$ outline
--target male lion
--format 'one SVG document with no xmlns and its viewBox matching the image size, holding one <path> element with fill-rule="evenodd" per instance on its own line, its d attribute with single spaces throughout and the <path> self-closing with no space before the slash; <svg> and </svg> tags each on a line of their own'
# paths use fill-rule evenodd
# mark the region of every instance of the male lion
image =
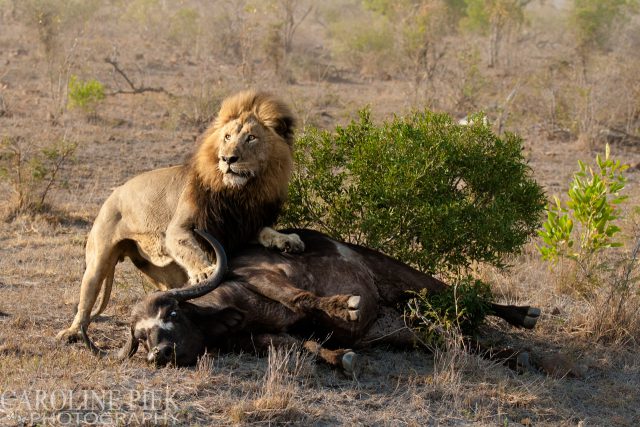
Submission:
<svg viewBox="0 0 640 427">
<path fill-rule="evenodd" d="M 206 229 L 221 241 L 227 251 L 231 252 L 255 238 L 264 246 L 292 252 L 304 251 L 304 244 L 297 234 L 282 234 L 271 228 L 286 197 L 291 168 L 294 119 L 288 107 L 267 93 L 244 91 L 224 100 L 216 119 L 204 134 L 190 161 L 183 165 L 149 171 L 133 178 L 114 190 L 101 208 L 89 234 L 86 246 L 86 269 L 83 276 L 77 313 L 71 326 L 57 335 L 59 339 L 72 340 L 79 336 L 81 326 L 85 326 L 106 308 L 112 287 L 115 265 L 127 256 L 154 286 L 162 290 L 199 282 L 209 276 L 215 269 L 207 252 L 203 251 L 193 232 L 194 228 Z M 95 313 L 90 314 L 104 282 L 102 299 Z"/>
</svg>

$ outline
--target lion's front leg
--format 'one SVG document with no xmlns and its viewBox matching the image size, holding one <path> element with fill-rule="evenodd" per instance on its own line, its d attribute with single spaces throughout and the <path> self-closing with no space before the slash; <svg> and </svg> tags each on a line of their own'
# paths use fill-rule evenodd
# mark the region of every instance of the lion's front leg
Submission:
<svg viewBox="0 0 640 427">
<path fill-rule="evenodd" d="M 258 242 L 265 247 L 270 248 L 276 248 L 284 252 L 296 253 L 304 251 L 305 247 L 304 243 L 298 235 L 294 233 L 288 234 L 281 233 L 270 227 L 265 227 L 258 233 Z"/>
<path fill-rule="evenodd" d="M 194 236 L 189 231 L 184 233 L 167 233 L 166 245 L 168 251 L 172 257 L 186 272 L 188 276 L 188 284 L 191 285 L 198 283 L 208 278 L 215 270 L 215 265 L 212 265 L 205 252 L 201 250 Z"/>
<path fill-rule="evenodd" d="M 188 283 L 191 285 L 198 283 L 207 278 L 215 271 L 215 265 L 213 265 L 206 252 L 201 249 L 189 224 L 188 218 L 184 218 L 176 217 L 169 225 L 166 232 L 165 243 L 166 249 L 169 254 L 186 272 L 188 276 Z"/>
</svg>

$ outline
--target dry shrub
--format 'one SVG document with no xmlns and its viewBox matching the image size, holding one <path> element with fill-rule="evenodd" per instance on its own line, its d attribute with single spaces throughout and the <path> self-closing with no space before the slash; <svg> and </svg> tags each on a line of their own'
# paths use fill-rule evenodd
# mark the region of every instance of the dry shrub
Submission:
<svg viewBox="0 0 640 427">
<path fill-rule="evenodd" d="M 283 423 L 294 421 L 298 422 L 304 417 L 304 413 L 295 405 L 296 396 L 301 393 L 299 382 L 310 375 L 311 363 L 311 357 L 308 352 L 301 351 L 300 347 L 296 345 L 289 347 L 276 347 L 272 345 L 269 349 L 267 367 L 260 390 L 256 399 L 250 402 L 245 402 L 232 406 L 227 414 L 234 423 L 242 423 L 248 421 L 265 421 Z"/>
<path fill-rule="evenodd" d="M 196 383 L 196 388 L 205 388 L 213 383 L 214 378 L 216 369 L 215 360 L 210 354 L 206 353 L 198 358 L 194 374 L 194 378 Z"/>
<path fill-rule="evenodd" d="M 447 390 L 455 389 L 462 383 L 463 373 L 469 365 L 471 356 L 466 347 L 464 342 L 464 338 L 461 333 L 450 330 L 444 340 L 444 348 L 437 347 L 433 348 L 434 363 L 433 374 L 433 382 L 435 386 Z"/>
<path fill-rule="evenodd" d="M 625 254 L 620 261 L 616 262 L 617 266 L 612 270 L 610 275 L 601 274 L 599 278 L 601 285 L 584 299 L 585 304 L 579 306 L 570 316 L 571 322 L 575 328 L 591 338 L 608 344 L 637 346 L 640 342 L 640 303 L 638 258 L 640 254 L 640 237 L 638 237 L 634 247 L 629 254 Z"/>
<path fill-rule="evenodd" d="M 200 133 L 204 131 L 211 122 L 217 113 L 223 98 L 223 93 L 219 90 L 210 82 L 203 82 L 197 87 L 180 102 L 178 104 L 175 109 L 179 115 L 179 122 L 183 125 L 198 131 Z"/>
<path fill-rule="evenodd" d="M 13 192 L 14 197 L 8 201 L 8 217 L 13 219 L 17 214 L 42 212 L 49 209 L 47 202 L 52 190 L 66 185 L 65 179 L 68 172 L 68 166 L 73 162 L 78 143 L 67 140 L 64 136 L 60 139 L 50 136 L 50 140 L 44 137 L 42 142 L 36 142 L 17 137 L 5 137 L 0 140 L 0 182 L 6 181 Z"/>
<path fill-rule="evenodd" d="M 447 401 L 452 407 L 462 409 L 469 405 L 464 401 L 469 398 L 466 393 L 460 391 L 467 389 L 470 382 L 484 382 L 489 377 L 495 374 L 492 369 L 501 364 L 484 359 L 480 355 L 472 353 L 468 345 L 468 341 L 459 330 L 453 329 L 446 332 L 443 346 L 433 348 L 433 373 L 431 379 L 434 397 Z"/>
<path fill-rule="evenodd" d="M 301 352 L 297 345 L 286 348 L 277 348 L 272 345 L 269 349 L 267 370 L 264 376 L 261 395 L 254 403 L 255 408 L 259 410 L 285 410 L 293 404 L 292 400 L 297 389 L 298 377 L 305 374 L 308 369 L 307 365 L 310 363 L 309 355 L 305 352 Z"/>
</svg>

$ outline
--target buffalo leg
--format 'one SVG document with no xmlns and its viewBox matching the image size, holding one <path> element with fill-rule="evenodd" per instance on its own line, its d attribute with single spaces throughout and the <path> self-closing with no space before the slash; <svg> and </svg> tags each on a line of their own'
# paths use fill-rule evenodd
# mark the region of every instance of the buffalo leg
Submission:
<svg viewBox="0 0 640 427">
<path fill-rule="evenodd" d="M 253 350 L 259 353 L 267 353 L 270 346 L 279 347 L 290 347 L 294 345 L 300 346 L 313 355 L 319 360 L 333 367 L 343 369 L 346 373 L 353 374 L 357 369 L 357 355 L 351 349 L 340 349 L 332 350 L 325 348 L 319 343 L 313 340 L 301 340 L 284 333 L 278 334 L 264 334 L 253 335 L 245 341 L 240 340 L 240 347 L 244 350 Z"/>
<path fill-rule="evenodd" d="M 522 327 L 528 329 L 534 329 L 540 314 L 540 309 L 534 307 L 526 306 L 503 305 L 497 304 L 492 304 L 493 314 L 503 319 L 512 325 L 518 327 Z"/>
<path fill-rule="evenodd" d="M 288 280 L 283 280 L 283 275 L 269 272 L 262 272 L 251 275 L 247 283 L 247 287 L 255 292 L 272 300 L 277 301 L 296 313 L 313 315 L 316 311 L 347 322 L 360 320 L 360 296 L 341 294 L 324 297 L 298 288 Z"/>
</svg>

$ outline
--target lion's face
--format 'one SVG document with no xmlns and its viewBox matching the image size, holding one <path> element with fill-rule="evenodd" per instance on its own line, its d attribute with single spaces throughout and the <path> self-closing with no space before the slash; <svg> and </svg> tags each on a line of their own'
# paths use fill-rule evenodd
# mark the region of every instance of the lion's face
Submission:
<svg viewBox="0 0 640 427">
<path fill-rule="evenodd" d="M 269 161 L 276 144 L 285 145 L 284 141 L 267 128 L 262 125 L 253 114 L 248 113 L 225 124 L 218 132 L 219 143 L 218 156 L 218 167 L 223 176 L 223 182 L 225 186 L 238 188 L 242 187 L 249 181 L 262 173 Z"/>
<path fill-rule="evenodd" d="M 267 93 L 251 91 L 245 91 L 224 100 L 217 117 L 205 134 L 195 153 L 194 160 L 194 171 L 204 186 L 216 191 L 225 189 L 258 191 L 247 195 L 278 204 L 286 197 L 293 160 L 293 131 L 295 121 L 288 107 Z"/>
</svg>

